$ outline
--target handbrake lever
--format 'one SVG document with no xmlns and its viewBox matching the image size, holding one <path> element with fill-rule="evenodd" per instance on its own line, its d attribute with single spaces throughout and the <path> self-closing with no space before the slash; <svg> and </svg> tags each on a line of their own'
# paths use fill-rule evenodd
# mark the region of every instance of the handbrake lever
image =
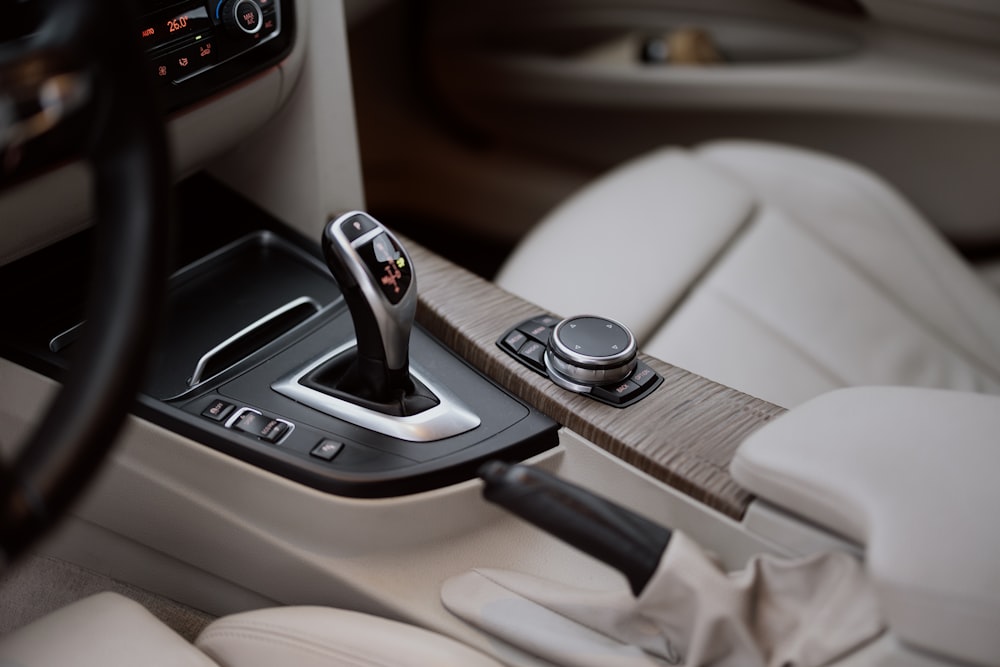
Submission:
<svg viewBox="0 0 1000 667">
<path fill-rule="evenodd" d="M 484 497 L 572 546 L 620 571 L 628 580 L 633 594 L 639 595 L 655 572 L 672 535 L 670 530 L 583 488 L 529 466 L 491 461 L 479 468 L 479 475 L 485 482 Z"/>
</svg>

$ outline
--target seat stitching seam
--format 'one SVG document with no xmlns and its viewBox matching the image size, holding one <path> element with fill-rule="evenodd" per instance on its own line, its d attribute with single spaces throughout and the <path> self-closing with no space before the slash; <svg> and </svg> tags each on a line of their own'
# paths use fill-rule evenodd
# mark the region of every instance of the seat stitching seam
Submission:
<svg viewBox="0 0 1000 667">
<path fill-rule="evenodd" d="M 830 366 L 791 337 L 785 334 L 780 328 L 776 327 L 768 320 L 745 305 L 742 300 L 730 294 L 718 285 L 707 285 L 706 288 L 744 317 L 768 332 L 788 347 L 796 351 L 799 356 L 821 374 L 825 375 L 827 379 L 843 387 L 848 387 L 854 384 L 838 374 Z"/>
<path fill-rule="evenodd" d="M 893 297 L 878 280 L 874 278 L 859 264 L 822 236 L 808 224 L 799 224 L 794 227 L 811 238 L 816 243 L 829 251 L 863 278 L 866 284 L 896 306 L 916 323 L 920 324 L 929 335 L 943 346 L 951 351 L 978 372 L 991 378 L 996 382 L 1000 382 L 1000 372 L 991 363 L 947 337 L 935 326 L 928 322 L 905 303 Z M 795 219 L 782 205 L 772 204 L 774 210 L 779 211 L 787 218 Z M 874 203 L 881 210 L 885 210 L 871 193 L 865 192 L 865 199 Z M 968 319 L 964 309 L 958 308 L 966 321 L 971 323 L 979 336 L 981 329 Z M 914 255 L 923 267 L 927 262 L 926 257 L 917 251 Z M 894 229 L 905 227 L 898 224 L 897 217 L 890 214 L 889 218 Z M 728 172 L 746 184 L 746 181 L 723 165 L 715 165 Z M 943 282 L 937 279 L 936 271 L 929 271 L 934 277 L 935 285 L 944 286 Z M 907 237 L 908 247 L 913 247 L 912 240 Z M 798 176 L 808 178 L 810 177 L 799 172 Z M 943 288 L 944 293 L 951 294 L 949 290 Z M 863 187 L 869 184 L 861 183 Z"/>
<path fill-rule="evenodd" d="M 1000 383 L 1000 373 L 988 362 L 956 341 L 947 336 L 936 326 L 929 322 L 905 302 L 897 298 L 857 262 L 808 226 L 796 227 L 853 270 L 868 287 L 894 305 L 903 314 L 920 327 L 927 335 L 964 362 L 978 374 L 991 378 Z"/>
<path fill-rule="evenodd" d="M 282 645 L 307 651 L 322 656 L 334 656 L 353 660 L 359 664 L 378 665 L 382 667 L 393 667 L 393 663 L 389 663 L 353 652 L 341 646 L 332 645 L 325 639 L 306 634 L 296 635 L 283 630 L 278 626 L 271 626 L 264 624 L 252 624 L 244 623 L 244 627 L 227 627 L 207 631 L 199 640 L 199 644 L 203 641 L 219 638 L 233 638 L 250 640 L 270 644 Z M 270 630 L 273 634 L 267 636 L 254 632 L 254 629 Z"/>
<path fill-rule="evenodd" d="M 701 282 L 705 279 L 721 264 L 725 257 L 748 233 L 760 209 L 759 202 L 751 201 L 748 211 L 729 237 L 704 264 L 701 268 L 678 294 L 671 304 L 667 306 L 657 320 L 660 324 L 652 326 L 649 338 L 653 336 L 657 330 L 663 327 L 692 297 L 696 292 Z"/>
<path fill-rule="evenodd" d="M 912 252 L 912 256 L 917 259 L 921 267 L 928 271 L 934 283 L 948 296 L 952 296 L 954 292 L 948 287 L 948 283 L 941 278 L 936 266 L 921 249 L 907 225 L 901 224 L 901 219 L 897 212 L 893 210 L 873 188 L 871 183 L 856 178 L 866 200 L 885 214 L 893 228 L 903 236 Z M 976 333 L 977 338 L 991 346 L 990 341 L 976 321 L 972 319 L 965 308 L 952 301 L 955 310 L 961 315 L 963 319 Z M 979 356 L 970 350 L 969 355 L 975 358 Z M 992 366 L 987 360 L 978 360 L 982 363 Z M 927 323 L 928 327 L 937 330 L 933 325 Z"/>
</svg>

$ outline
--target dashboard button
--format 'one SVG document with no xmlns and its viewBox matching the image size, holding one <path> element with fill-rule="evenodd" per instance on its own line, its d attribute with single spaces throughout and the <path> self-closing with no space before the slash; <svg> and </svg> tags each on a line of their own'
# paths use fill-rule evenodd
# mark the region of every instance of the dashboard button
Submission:
<svg viewBox="0 0 1000 667">
<path fill-rule="evenodd" d="M 264 18 L 262 6 L 255 0 L 226 0 L 219 8 L 219 17 L 223 23 L 232 33 L 253 36 L 260 32 Z"/>
<path fill-rule="evenodd" d="M 331 461 L 340 453 L 344 446 L 343 443 L 328 439 L 324 439 L 311 450 L 311 456 L 327 461 Z"/>
<path fill-rule="evenodd" d="M 227 418 L 235 406 L 220 399 L 216 399 L 207 407 L 200 414 L 209 419 L 221 422 Z"/>
<path fill-rule="evenodd" d="M 257 35 L 258 38 L 263 39 L 277 31 L 278 25 L 278 19 L 275 13 L 271 12 L 266 12 L 262 20 L 262 26 L 260 31 Z"/>
</svg>

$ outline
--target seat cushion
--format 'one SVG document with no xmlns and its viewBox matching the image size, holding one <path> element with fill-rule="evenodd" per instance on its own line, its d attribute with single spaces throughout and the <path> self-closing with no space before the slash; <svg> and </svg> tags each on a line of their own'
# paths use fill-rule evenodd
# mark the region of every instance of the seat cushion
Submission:
<svg viewBox="0 0 1000 667">
<path fill-rule="evenodd" d="M 223 667 L 273 667 L 279 665 L 294 665 L 298 667 L 405 667 L 501 667 L 496 661 L 464 645 L 441 635 L 409 625 L 360 613 L 324 607 L 300 606 L 259 610 L 228 616 L 216 621 L 205 629 L 196 642 L 198 647 Z"/>
<path fill-rule="evenodd" d="M 0 640 L 0 664 L 21 667 L 48 667 L 56 665 L 79 667 L 218 667 L 212 661 L 137 603 L 115 593 L 105 592 L 80 600 L 11 633 Z"/>
<path fill-rule="evenodd" d="M 699 374 L 789 408 L 825 391 L 854 385 L 905 385 L 1000 393 L 1000 299 L 916 211 L 877 177 L 855 166 L 805 150 L 753 142 L 717 142 L 691 151 L 659 150 L 616 169 L 554 211 L 508 260 L 497 279 L 500 285 L 562 316 L 595 311 L 632 326 L 644 351 Z M 599 229 L 615 240 L 602 240 Z"/>
</svg>

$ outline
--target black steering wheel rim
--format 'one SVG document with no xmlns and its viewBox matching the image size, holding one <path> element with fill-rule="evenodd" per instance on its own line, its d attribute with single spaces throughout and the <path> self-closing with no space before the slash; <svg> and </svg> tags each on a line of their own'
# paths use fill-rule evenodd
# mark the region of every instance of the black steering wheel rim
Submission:
<svg viewBox="0 0 1000 667">
<path fill-rule="evenodd" d="M 41 81 L 68 74 L 87 85 L 88 99 L 73 114 L 87 114 L 90 132 L 79 139 L 78 153 L 90 164 L 94 182 L 97 244 L 94 271 L 86 308 L 86 323 L 70 369 L 61 388 L 38 425 L 0 475 L 0 549 L 8 563 L 44 534 L 68 508 L 94 475 L 111 446 L 138 392 L 162 303 L 167 267 L 170 173 L 163 122 L 136 24 L 133 4 L 125 0 L 49 0 L 44 24 L 25 45 L 0 51 L 0 94 L 8 87 L 33 85 L 32 76 Z"/>
</svg>

